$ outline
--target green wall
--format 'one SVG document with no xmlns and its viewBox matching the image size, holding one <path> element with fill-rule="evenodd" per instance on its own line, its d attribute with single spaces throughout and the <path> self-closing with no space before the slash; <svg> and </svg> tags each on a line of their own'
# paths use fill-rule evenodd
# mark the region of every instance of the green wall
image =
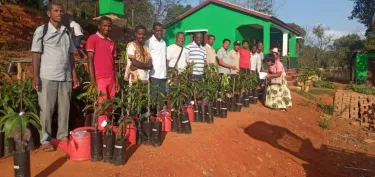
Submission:
<svg viewBox="0 0 375 177">
<path fill-rule="evenodd" d="M 115 0 L 99 0 L 99 14 L 101 15 L 110 14 L 114 14 L 122 16 L 124 15 L 124 3 L 123 1 Z"/>
<path fill-rule="evenodd" d="M 214 44 L 214 48 L 220 48 L 221 42 L 224 38 L 228 38 L 232 41 L 239 39 L 239 34 L 243 34 L 236 32 L 237 28 L 243 25 L 256 24 L 263 26 L 270 27 L 270 23 L 261 19 L 257 17 L 250 16 L 247 14 L 237 11 L 233 11 L 228 9 L 227 8 L 217 4 L 211 3 L 206 6 L 200 9 L 193 13 L 176 23 L 168 27 L 166 30 L 167 43 L 170 44 L 174 43 L 174 37 L 177 32 L 181 31 L 199 29 L 207 29 L 209 34 L 212 34 L 216 36 L 216 41 Z M 268 42 L 264 41 L 265 49 L 267 48 L 267 43 Z M 190 41 L 187 39 L 185 45 Z M 269 35 L 269 28 L 268 30 L 268 37 Z M 269 41 L 268 43 L 268 49 L 269 47 Z M 264 30 L 267 32 L 267 29 Z"/>
<path fill-rule="evenodd" d="M 213 3 L 210 3 L 181 20 L 166 28 L 166 41 L 168 45 L 174 43 L 175 34 L 181 31 L 190 30 L 207 29 L 209 34 L 212 34 L 216 36 L 216 40 L 213 47 L 216 48 L 220 48 L 223 39 L 228 37 L 232 42 L 235 40 L 251 39 L 255 38 L 263 41 L 264 47 L 264 53 L 269 53 L 270 47 L 270 41 L 271 27 L 277 27 L 281 29 L 287 30 L 267 20 L 256 17 L 239 11 L 233 10 L 221 5 Z M 296 38 L 295 34 L 292 34 L 291 41 L 289 41 L 291 52 L 290 50 L 291 57 L 296 57 L 295 44 L 296 46 Z M 248 26 L 254 24 L 263 26 L 263 29 L 258 29 Z M 186 36 L 185 46 L 189 43 L 189 36 Z"/>
</svg>

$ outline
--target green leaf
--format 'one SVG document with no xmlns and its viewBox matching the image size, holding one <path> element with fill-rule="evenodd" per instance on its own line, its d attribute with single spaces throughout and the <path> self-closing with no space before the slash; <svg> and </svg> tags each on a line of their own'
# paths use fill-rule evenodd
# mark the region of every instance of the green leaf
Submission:
<svg viewBox="0 0 375 177">
<path fill-rule="evenodd" d="M 4 129 L 5 133 L 5 137 L 10 137 L 10 136 L 17 126 L 19 126 L 18 117 L 16 116 L 14 116 L 10 118 L 9 119 L 5 124 Z"/>
</svg>

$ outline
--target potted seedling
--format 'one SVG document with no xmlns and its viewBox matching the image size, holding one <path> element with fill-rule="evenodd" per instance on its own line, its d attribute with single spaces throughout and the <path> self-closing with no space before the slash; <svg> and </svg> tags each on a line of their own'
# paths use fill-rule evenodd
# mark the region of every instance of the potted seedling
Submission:
<svg viewBox="0 0 375 177">
<path fill-rule="evenodd" d="M 220 101 L 221 102 L 220 105 L 221 105 L 220 110 L 220 117 L 223 118 L 227 118 L 228 104 L 230 100 L 230 98 L 229 96 L 231 92 L 230 80 L 229 76 L 225 75 L 224 74 L 221 78 L 220 85 L 221 89 L 219 94 L 220 98 L 219 102 Z"/>
<path fill-rule="evenodd" d="M 161 91 L 159 86 L 152 86 L 153 88 L 157 90 L 157 95 L 156 99 L 151 99 L 151 104 L 156 106 L 157 111 L 156 118 L 152 123 L 151 128 L 152 126 L 151 138 L 151 142 L 154 147 L 162 146 L 161 145 L 161 139 L 162 133 L 161 135 L 163 125 L 162 120 L 161 113 L 167 112 L 167 110 L 161 110 L 161 104 L 165 102 L 165 96 L 162 91 Z"/>
<path fill-rule="evenodd" d="M 129 108 L 127 100 L 125 100 L 122 94 L 121 98 L 114 98 L 112 102 L 113 104 L 113 110 L 115 113 L 118 109 L 121 113 L 120 114 L 119 120 L 117 121 L 118 125 L 118 128 L 115 137 L 114 150 L 113 155 L 113 159 L 112 163 L 115 165 L 124 165 L 126 162 L 126 134 L 129 133 L 130 135 L 130 130 L 128 133 L 128 128 L 129 124 L 135 125 L 135 120 L 130 116 L 125 113 L 128 112 Z"/>
<path fill-rule="evenodd" d="M 19 112 L 16 112 L 15 107 L 7 107 L 0 111 L 2 115 L 5 115 L 0 118 L 0 127 L 4 127 L 3 129 L 7 138 L 12 137 L 15 139 L 16 149 L 13 157 L 14 163 L 15 176 L 31 176 L 30 171 L 30 157 L 28 145 L 29 139 L 30 141 L 31 134 L 30 130 L 27 128 L 30 123 L 32 125 L 39 130 L 39 135 L 41 135 L 40 131 L 41 127 L 38 116 L 35 111 L 33 113 L 34 108 L 28 107 L 28 101 L 24 100 L 24 92 L 25 82 L 21 80 L 21 85 L 19 91 L 19 98 L 17 102 L 19 103 L 19 107 L 17 107 Z"/>
<path fill-rule="evenodd" d="M 189 76 L 192 70 L 192 69 L 191 65 L 190 67 L 179 75 L 178 80 L 174 80 L 170 85 L 169 90 L 170 88 L 170 95 L 172 99 L 172 107 L 175 108 L 175 112 L 173 116 L 173 129 L 178 133 L 182 133 L 189 134 L 192 132 L 191 127 L 189 116 L 186 110 L 188 106 L 189 98 L 193 93 L 192 91 L 194 86 L 193 87 L 190 83 Z M 193 104 L 196 105 L 196 103 Z"/>
<path fill-rule="evenodd" d="M 91 121 L 94 125 L 94 131 L 90 131 L 90 137 L 91 157 L 91 161 L 101 161 L 103 158 L 103 132 L 100 130 L 98 130 L 98 126 L 100 126 L 97 122 L 98 116 L 102 114 L 103 110 L 104 109 L 100 109 L 99 103 L 98 101 L 98 97 L 103 95 L 98 91 L 97 86 L 89 82 L 85 82 L 84 84 L 84 88 L 85 92 L 77 96 L 77 99 L 82 100 L 86 103 L 86 105 L 82 111 L 83 111 L 84 115 L 84 117 L 89 117 Z"/>
</svg>

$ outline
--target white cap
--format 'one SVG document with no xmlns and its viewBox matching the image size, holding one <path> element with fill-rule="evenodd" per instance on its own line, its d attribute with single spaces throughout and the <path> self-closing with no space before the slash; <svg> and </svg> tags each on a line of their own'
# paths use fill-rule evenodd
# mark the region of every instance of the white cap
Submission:
<svg viewBox="0 0 375 177">
<path fill-rule="evenodd" d="M 278 50 L 278 48 L 273 48 L 271 51 L 275 53 L 279 53 Z"/>
</svg>

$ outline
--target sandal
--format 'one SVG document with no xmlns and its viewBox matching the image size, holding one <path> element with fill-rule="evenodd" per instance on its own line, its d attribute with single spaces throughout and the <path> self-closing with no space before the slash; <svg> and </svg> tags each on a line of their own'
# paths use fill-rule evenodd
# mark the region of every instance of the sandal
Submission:
<svg viewBox="0 0 375 177">
<path fill-rule="evenodd" d="M 49 143 L 45 143 L 47 144 L 42 144 L 41 147 L 42 150 L 46 152 L 50 152 L 55 151 L 55 149 L 53 145 Z"/>
</svg>

